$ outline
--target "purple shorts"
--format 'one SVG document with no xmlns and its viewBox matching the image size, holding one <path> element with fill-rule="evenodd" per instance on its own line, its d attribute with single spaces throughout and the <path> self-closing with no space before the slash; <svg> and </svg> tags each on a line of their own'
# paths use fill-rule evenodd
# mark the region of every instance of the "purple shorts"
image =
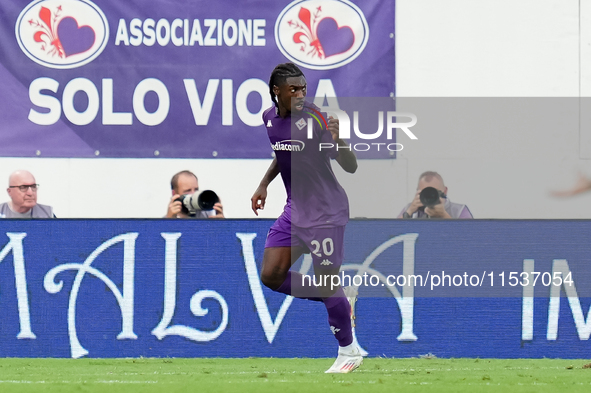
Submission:
<svg viewBox="0 0 591 393">
<path fill-rule="evenodd" d="M 288 215 L 284 212 L 276 221 L 269 230 L 265 246 L 265 248 L 276 247 L 301 247 L 307 250 L 311 255 L 315 266 L 319 265 L 327 269 L 331 269 L 340 267 L 343 261 L 344 255 L 344 236 L 345 226 L 301 228 L 291 225 Z"/>
</svg>

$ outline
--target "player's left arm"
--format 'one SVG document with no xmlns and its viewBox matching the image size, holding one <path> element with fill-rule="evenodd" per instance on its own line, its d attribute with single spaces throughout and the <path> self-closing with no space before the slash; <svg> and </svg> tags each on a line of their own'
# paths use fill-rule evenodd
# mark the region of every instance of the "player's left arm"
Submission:
<svg viewBox="0 0 591 393">
<path fill-rule="evenodd" d="M 339 149 L 337 155 L 336 160 L 339 164 L 346 172 L 351 173 L 355 173 L 358 166 L 356 157 L 354 152 L 350 149 L 344 148 L 346 149 Z M 331 133 L 333 139 L 337 144 L 339 146 L 348 146 L 343 140 L 339 138 L 339 123 L 338 119 L 330 117 L 328 123 L 328 129 Z"/>
</svg>

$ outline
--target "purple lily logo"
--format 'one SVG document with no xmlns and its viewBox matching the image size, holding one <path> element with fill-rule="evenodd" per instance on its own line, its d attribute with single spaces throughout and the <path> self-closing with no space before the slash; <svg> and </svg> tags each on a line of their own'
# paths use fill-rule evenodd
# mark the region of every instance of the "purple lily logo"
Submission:
<svg viewBox="0 0 591 393">
<path fill-rule="evenodd" d="M 88 0 L 37 0 L 26 7 L 21 13 L 17 21 L 15 34 L 20 47 L 27 56 L 37 63 L 50 68 L 75 68 L 88 63 L 98 56 L 105 47 L 108 40 L 108 26 L 107 19 L 99 8 Z"/>
<path fill-rule="evenodd" d="M 285 8 L 279 16 L 275 26 L 275 38 L 278 47 L 284 55 L 294 62 L 304 67 L 312 69 L 330 69 L 340 67 L 354 60 L 365 48 L 369 35 L 369 30 L 367 22 L 361 10 L 355 5 L 347 0 L 296 0 Z"/>
<path fill-rule="evenodd" d="M 348 26 L 343 26 L 339 27 L 337 22 L 334 18 L 328 17 L 322 17 L 322 6 L 318 6 L 313 14 L 306 7 L 301 7 L 298 16 L 299 21 L 288 20 L 288 25 L 298 30 L 293 36 L 293 41 L 298 44 L 301 44 L 301 51 L 307 51 L 306 55 L 322 59 L 348 51 L 354 44 L 355 38 L 353 30 Z"/>
</svg>

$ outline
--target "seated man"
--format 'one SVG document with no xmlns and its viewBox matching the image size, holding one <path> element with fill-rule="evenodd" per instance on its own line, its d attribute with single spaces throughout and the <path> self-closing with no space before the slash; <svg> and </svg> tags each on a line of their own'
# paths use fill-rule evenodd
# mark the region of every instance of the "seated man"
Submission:
<svg viewBox="0 0 591 393">
<path fill-rule="evenodd" d="M 191 195 L 199 190 L 198 181 L 196 175 L 189 171 L 185 170 L 177 173 L 172 177 L 171 182 L 172 196 L 170 200 L 165 218 L 224 218 L 222 203 L 218 202 L 213 205 L 213 210 L 198 210 L 195 215 L 191 215 L 185 214 L 182 210 L 182 204 L 179 199 L 181 195 Z"/>
<path fill-rule="evenodd" d="M 11 201 L 0 204 L 0 218 L 55 218 L 52 207 L 51 206 L 43 205 L 37 203 L 37 190 L 39 186 L 31 173 L 25 170 L 18 170 L 11 174 L 9 178 L 9 185 L 7 191 Z"/>
<path fill-rule="evenodd" d="M 444 184 L 442 177 L 437 172 L 427 171 L 420 176 L 416 194 L 412 202 L 405 206 L 397 218 L 474 218 L 466 205 L 459 204 L 451 202 L 447 196 L 447 188 Z M 440 203 L 430 207 L 425 207 L 420 199 L 420 192 L 427 187 L 432 187 L 436 189 L 440 192 Z"/>
</svg>

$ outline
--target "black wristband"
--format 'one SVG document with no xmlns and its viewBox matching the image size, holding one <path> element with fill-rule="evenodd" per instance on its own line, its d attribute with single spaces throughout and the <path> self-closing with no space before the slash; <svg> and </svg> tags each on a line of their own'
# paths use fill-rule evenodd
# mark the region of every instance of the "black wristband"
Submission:
<svg viewBox="0 0 591 393">
<path fill-rule="evenodd" d="M 413 217 L 407 213 L 409 212 L 405 211 L 402 216 L 402 218 L 408 219 Z"/>
</svg>

